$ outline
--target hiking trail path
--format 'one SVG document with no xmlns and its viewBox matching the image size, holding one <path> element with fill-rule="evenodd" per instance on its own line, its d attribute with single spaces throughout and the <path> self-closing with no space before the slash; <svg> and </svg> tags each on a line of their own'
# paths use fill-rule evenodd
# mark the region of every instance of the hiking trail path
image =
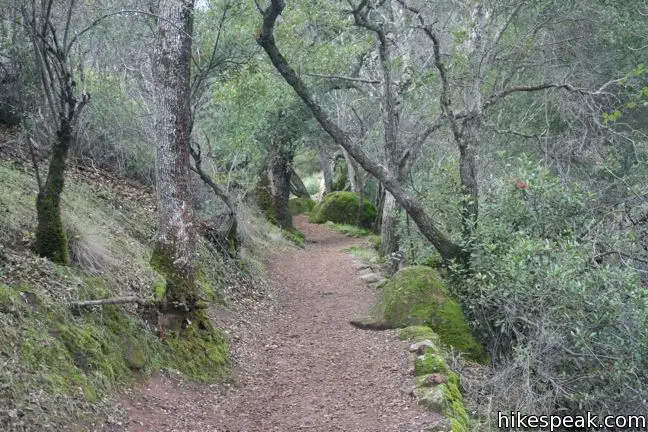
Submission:
<svg viewBox="0 0 648 432">
<path fill-rule="evenodd" d="M 378 290 L 360 280 L 359 259 L 343 251 L 348 247 L 362 244 L 363 240 L 348 237 L 321 225 L 309 224 L 302 215 L 294 219 L 296 227 L 306 235 L 306 249 L 284 250 L 272 254 L 267 271 L 267 278 L 277 298 L 273 308 L 261 307 L 239 319 L 229 329 L 236 373 L 235 384 L 205 386 L 163 374 L 156 374 L 120 396 L 119 402 L 128 412 L 128 421 L 102 430 L 136 432 L 291 432 L 296 431 L 331 432 L 418 432 L 439 421 L 441 417 L 418 405 L 411 393 L 413 381 L 407 343 L 399 340 L 396 331 L 362 331 L 350 325 L 349 320 L 370 310 L 378 300 Z"/>
</svg>

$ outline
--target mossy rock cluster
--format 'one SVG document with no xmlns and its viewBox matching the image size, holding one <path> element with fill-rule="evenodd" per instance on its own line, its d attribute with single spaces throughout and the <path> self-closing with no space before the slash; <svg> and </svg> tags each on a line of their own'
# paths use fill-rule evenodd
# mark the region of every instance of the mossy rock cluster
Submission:
<svg viewBox="0 0 648 432">
<path fill-rule="evenodd" d="M 413 266 L 402 269 L 382 287 L 383 293 L 379 309 L 385 321 L 393 328 L 427 325 L 439 336 L 441 342 L 465 354 L 474 361 L 483 362 L 486 358 L 483 347 L 474 337 L 458 301 L 452 297 L 438 274 L 435 270 L 425 266 Z"/>
<path fill-rule="evenodd" d="M 290 214 L 294 216 L 299 214 L 310 213 L 317 204 L 311 199 L 301 198 L 297 197 L 289 199 L 289 208 Z"/>
<path fill-rule="evenodd" d="M 460 388 L 460 380 L 459 375 L 451 370 L 446 361 L 442 350 L 433 342 L 431 346 L 427 346 L 424 352 L 416 357 L 415 364 L 416 386 L 414 392 L 420 404 L 431 410 L 444 415 L 449 423 L 448 428 L 453 432 L 467 432 L 469 428 L 469 417 L 464 404 Z M 424 340 L 436 341 L 439 336 L 426 326 L 412 326 L 404 329 L 398 334 L 401 339 L 408 339 L 413 342 Z"/>
<path fill-rule="evenodd" d="M 363 200 L 363 205 L 360 214 L 360 220 L 358 220 L 359 197 L 357 193 L 341 191 L 343 192 L 334 192 L 325 196 L 320 203 L 315 206 L 311 213 L 310 222 L 317 223 L 324 223 L 328 221 L 340 224 L 354 225 L 369 229 L 375 221 L 377 213 L 376 207 L 368 200 Z"/>
</svg>

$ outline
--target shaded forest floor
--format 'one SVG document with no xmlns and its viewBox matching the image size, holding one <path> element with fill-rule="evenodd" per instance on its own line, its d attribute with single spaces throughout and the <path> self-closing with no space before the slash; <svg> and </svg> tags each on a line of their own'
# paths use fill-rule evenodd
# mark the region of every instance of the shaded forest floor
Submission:
<svg viewBox="0 0 648 432">
<path fill-rule="evenodd" d="M 399 341 L 395 331 L 375 332 L 358 330 L 348 323 L 351 318 L 370 309 L 377 302 L 377 291 L 360 280 L 353 257 L 343 252 L 344 248 L 360 244 L 362 240 L 349 238 L 320 225 L 308 224 L 302 216 L 295 220 L 298 229 L 306 234 L 306 249 L 277 252 L 270 259 L 268 277 L 277 297 L 273 306 L 245 313 L 245 317 L 223 316 L 223 323 L 230 334 L 236 366 L 236 381 L 231 385 L 203 386 L 159 374 L 121 395 L 120 404 L 128 410 L 128 420 L 120 425 L 113 424 L 103 430 L 135 432 L 152 431 L 288 432 L 292 431 L 405 432 L 421 431 L 439 420 L 438 415 L 425 411 L 410 394 L 414 379 L 408 374 L 409 356 L 405 342 Z"/>
</svg>

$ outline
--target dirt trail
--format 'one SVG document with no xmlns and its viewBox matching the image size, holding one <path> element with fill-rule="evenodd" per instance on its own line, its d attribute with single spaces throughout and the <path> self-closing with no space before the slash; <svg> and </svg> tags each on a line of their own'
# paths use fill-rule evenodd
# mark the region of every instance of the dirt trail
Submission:
<svg viewBox="0 0 648 432">
<path fill-rule="evenodd" d="M 126 428 L 129 432 L 151 431 L 288 432 L 296 431 L 397 432 L 423 431 L 426 425 L 439 421 L 438 417 L 418 406 L 408 392 L 412 385 L 406 344 L 398 340 L 394 331 L 376 332 L 359 330 L 349 325 L 349 318 L 368 310 L 377 300 L 377 292 L 360 281 L 351 257 L 341 250 L 358 242 L 323 226 L 307 224 L 304 218 L 296 218 L 296 226 L 305 233 L 308 242 L 306 249 L 279 253 L 271 259 L 268 275 L 278 294 L 278 307 L 258 312 L 234 332 L 239 340 L 233 344 L 240 366 L 238 384 L 224 393 L 158 375 L 129 398 L 130 420 Z"/>
</svg>

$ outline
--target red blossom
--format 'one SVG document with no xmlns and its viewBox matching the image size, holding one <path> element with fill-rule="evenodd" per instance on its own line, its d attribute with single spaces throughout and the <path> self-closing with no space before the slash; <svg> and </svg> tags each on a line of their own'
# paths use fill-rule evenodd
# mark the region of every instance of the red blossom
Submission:
<svg viewBox="0 0 648 432">
<path fill-rule="evenodd" d="M 517 180 L 515 184 L 517 188 L 524 190 L 529 188 L 529 185 L 525 182 L 521 180 Z"/>
</svg>

